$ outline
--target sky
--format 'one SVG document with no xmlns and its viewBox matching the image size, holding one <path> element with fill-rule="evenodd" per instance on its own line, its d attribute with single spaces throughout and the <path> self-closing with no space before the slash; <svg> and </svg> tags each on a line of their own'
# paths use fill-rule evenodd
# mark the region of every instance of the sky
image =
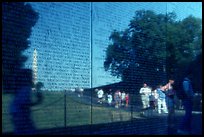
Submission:
<svg viewBox="0 0 204 137">
<path fill-rule="evenodd" d="M 79 87 L 85 88 L 90 87 L 95 87 L 122 81 L 118 78 L 112 77 L 109 72 L 104 72 L 103 64 L 105 57 L 105 51 L 107 46 L 112 42 L 108 40 L 111 33 L 114 29 L 121 31 L 128 27 L 129 22 L 134 15 L 134 11 L 143 9 L 148 10 L 152 10 L 157 13 L 176 12 L 179 21 L 190 15 L 200 18 L 202 18 L 202 2 L 107 2 L 87 3 L 79 2 L 75 3 L 71 2 L 61 3 L 62 2 L 48 3 L 45 2 L 39 3 L 32 2 L 31 4 L 34 10 L 39 13 L 39 19 L 36 24 L 32 29 L 32 33 L 29 39 L 31 42 L 30 47 L 24 54 L 30 57 L 25 64 L 25 68 L 32 68 L 32 58 L 34 49 L 37 49 L 38 55 L 38 81 L 44 82 L 45 89 L 54 90 L 61 90 Z M 93 13 L 91 13 L 91 5 Z"/>
</svg>

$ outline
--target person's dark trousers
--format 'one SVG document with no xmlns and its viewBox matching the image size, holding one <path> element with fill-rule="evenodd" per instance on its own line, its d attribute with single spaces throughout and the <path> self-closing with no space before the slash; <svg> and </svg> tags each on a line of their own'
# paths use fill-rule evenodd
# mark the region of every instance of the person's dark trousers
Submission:
<svg viewBox="0 0 204 137">
<path fill-rule="evenodd" d="M 191 99 L 184 99 L 183 101 L 184 111 L 185 109 L 185 114 L 182 120 L 181 126 L 180 129 L 186 131 L 191 132 L 191 128 L 192 116 L 192 111 L 193 103 Z"/>
<path fill-rule="evenodd" d="M 35 127 L 33 121 L 31 117 L 31 114 L 29 110 L 25 111 L 20 111 L 16 113 L 14 113 L 10 116 L 12 116 L 12 119 L 11 119 L 13 123 L 14 129 L 14 134 L 16 135 L 20 135 L 35 134 Z"/>
</svg>

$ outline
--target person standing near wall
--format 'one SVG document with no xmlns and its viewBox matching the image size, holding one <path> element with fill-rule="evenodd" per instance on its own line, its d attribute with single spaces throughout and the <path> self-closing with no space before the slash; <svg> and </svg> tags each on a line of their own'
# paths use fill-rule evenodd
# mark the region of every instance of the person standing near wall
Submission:
<svg viewBox="0 0 204 137">
<path fill-rule="evenodd" d="M 168 131 L 170 135 L 174 130 L 175 126 L 175 124 L 174 124 L 175 122 L 175 100 L 174 96 L 175 98 L 175 91 L 173 87 L 174 83 L 174 80 L 173 79 L 169 79 L 169 81 L 165 86 L 166 102 L 168 110 Z"/>
<path fill-rule="evenodd" d="M 125 98 L 126 103 L 126 107 L 128 107 L 129 101 L 129 93 L 126 93 Z"/>
<path fill-rule="evenodd" d="M 126 95 L 124 91 L 122 91 L 121 96 L 122 103 L 121 103 L 123 107 L 125 104 L 125 95 Z"/>
<path fill-rule="evenodd" d="M 154 110 L 156 110 L 157 104 L 158 95 L 156 91 L 156 89 L 151 91 L 150 100 L 150 107 Z"/>
<path fill-rule="evenodd" d="M 119 90 L 116 90 L 115 94 L 114 94 L 115 108 L 119 108 L 119 103 L 120 99 L 119 94 Z"/>
<path fill-rule="evenodd" d="M 119 102 L 118 100 L 119 107 L 121 107 L 122 99 L 122 95 L 121 97 L 122 94 L 120 90 L 118 90 Z"/>
<path fill-rule="evenodd" d="M 42 96 L 40 92 L 36 92 L 36 96 L 37 98 L 36 102 L 32 102 L 32 70 L 23 68 L 24 64 L 29 57 L 23 55 L 23 52 L 29 48 L 31 43 L 29 39 L 32 32 L 33 28 L 37 22 L 39 17 L 39 13 L 34 10 L 30 4 L 22 2 L 2 2 L 2 26 L 4 26 L 2 29 L 2 73 L 2 92 L 6 94 L 12 94 L 14 98 L 11 98 L 11 102 L 9 112 L 12 124 L 14 128 L 14 134 L 22 135 L 23 134 L 34 134 L 36 130 L 35 131 L 35 126 L 31 116 L 31 106 L 35 105 L 42 102 Z"/>
<path fill-rule="evenodd" d="M 165 87 L 161 85 L 159 85 L 156 90 L 157 90 L 158 98 L 158 113 L 160 114 L 163 109 L 164 113 L 168 113 L 165 99 L 166 97 L 165 92 L 164 94 Z"/>
<path fill-rule="evenodd" d="M 102 89 L 96 90 L 97 92 L 98 99 L 98 103 L 102 104 L 103 99 L 103 95 L 104 93 Z"/>
<path fill-rule="evenodd" d="M 113 105 L 112 104 L 112 98 L 113 100 L 112 95 L 112 93 L 110 91 L 107 96 L 107 98 L 109 106 Z"/>
<path fill-rule="evenodd" d="M 175 92 L 173 88 L 174 81 L 175 80 L 171 79 L 169 81 L 165 86 L 166 100 L 166 102 L 169 114 L 168 116 L 168 120 L 169 126 L 173 126 L 174 116 L 175 111 L 174 108 L 174 103 L 175 105 L 174 98 Z"/>
<path fill-rule="evenodd" d="M 181 122 L 180 128 L 178 129 L 177 133 L 180 134 L 191 134 L 191 129 L 192 129 L 191 125 L 192 121 L 192 112 L 193 102 L 194 92 L 192 86 L 192 84 L 190 78 L 190 76 L 192 75 L 188 74 L 187 75 L 184 79 L 182 84 L 183 88 L 183 92 L 185 93 L 185 97 L 182 99 L 183 107 L 184 105 L 185 114 Z"/>
<path fill-rule="evenodd" d="M 36 90 L 36 95 L 37 99 L 34 103 L 31 99 L 32 95 L 31 93 L 32 91 L 32 71 L 28 69 L 23 69 L 18 71 L 15 73 L 19 73 L 16 76 L 16 92 L 13 100 L 10 106 L 10 108 L 11 120 L 14 126 L 14 133 L 19 135 L 22 134 L 34 134 L 36 131 L 36 129 L 33 121 L 31 115 L 31 107 L 33 106 L 41 103 L 43 98 L 41 92 L 37 91 Z"/>
<path fill-rule="evenodd" d="M 148 87 L 146 83 L 144 83 L 142 88 L 140 89 L 139 93 L 140 93 L 143 106 L 142 114 L 144 114 L 144 110 L 149 108 L 149 97 L 151 93 L 151 89 Z"/>
</svg>

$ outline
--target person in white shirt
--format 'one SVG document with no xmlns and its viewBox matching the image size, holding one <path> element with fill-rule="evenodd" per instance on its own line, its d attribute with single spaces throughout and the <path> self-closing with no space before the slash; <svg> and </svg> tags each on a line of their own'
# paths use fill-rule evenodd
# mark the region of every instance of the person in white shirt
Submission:
<svg viewBox="0 0 204 137">
<path fill-rule="evenodd" d="M 102 89 L 100 89 L 100 91 L 99 89 L 97 93 L 98 97 L 98 103 L 102 104 L 103 95 L 104 93 Z"/>
<path fill-rule="evenodd" d="M 120 104 L 118 104 L 120 108 L 122 101 L 121 92 L 122 91 L 118 90 L 119 102 L 118 103 Z"/>
<path fill-rule="evenodd" d="M 143 109 L 145 109 L 149 107 L 149 97 L 151 93 L 151 89 L 148 87 L 146 83 L 144 83 L 142 88 L 140 89 L 139 93 L 140 93 L 143 106 Z"/>
<path fill-rule="evenodd" d="M 112 93 L 109 93 L 107 97 L 108 97 L 108 103 L 110 107 L 112 105 L 112 101 L 113 97 L 112 98 Z"/>
<path fill-rule="evenodd" d="M 122 102 L 122 106 L 124 106 L 125 102 L 125 97 L 126 95 L 124 91 L 122 91 L 121 96 Z"/>
</svg>

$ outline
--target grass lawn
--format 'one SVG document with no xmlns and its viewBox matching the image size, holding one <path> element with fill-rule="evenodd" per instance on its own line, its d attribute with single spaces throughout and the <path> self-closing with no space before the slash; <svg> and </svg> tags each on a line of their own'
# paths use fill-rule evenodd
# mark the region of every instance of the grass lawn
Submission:
<svg viewBox="0 0 204 137">
<path fill-rule="evenodd" d="M 131 112 L 126 111 L 122 109 L 116 109 L 112 107 L 99 106 L 84 104 L 78 101 L 77 101 L 68 95 L 67 94 L 66 101 L 66 126 L 72 126 L 85 125 L 93 123 L 91 124 L 105 123 L 130 120 L 131 114 Z M 36 106 L 32 107 L 32 114 L 33 120 L 35 124 L 38 129 L 44 129 L 58 127 L 63 127 L 65 126 L 64 97 L 64 93 L 62 92 L 45 92 L 47 91 L 43 92 L 44 99 L 42 103 Z M 2 132 L 12 132 L 13 128 L 12 124 L 10 120 L 9 109 L 10 102 L 12 101 L 13 95 L 3 94 L 2 97 Z M 35 99 L 34 97 L 33 100 Z"/>
</svg>

